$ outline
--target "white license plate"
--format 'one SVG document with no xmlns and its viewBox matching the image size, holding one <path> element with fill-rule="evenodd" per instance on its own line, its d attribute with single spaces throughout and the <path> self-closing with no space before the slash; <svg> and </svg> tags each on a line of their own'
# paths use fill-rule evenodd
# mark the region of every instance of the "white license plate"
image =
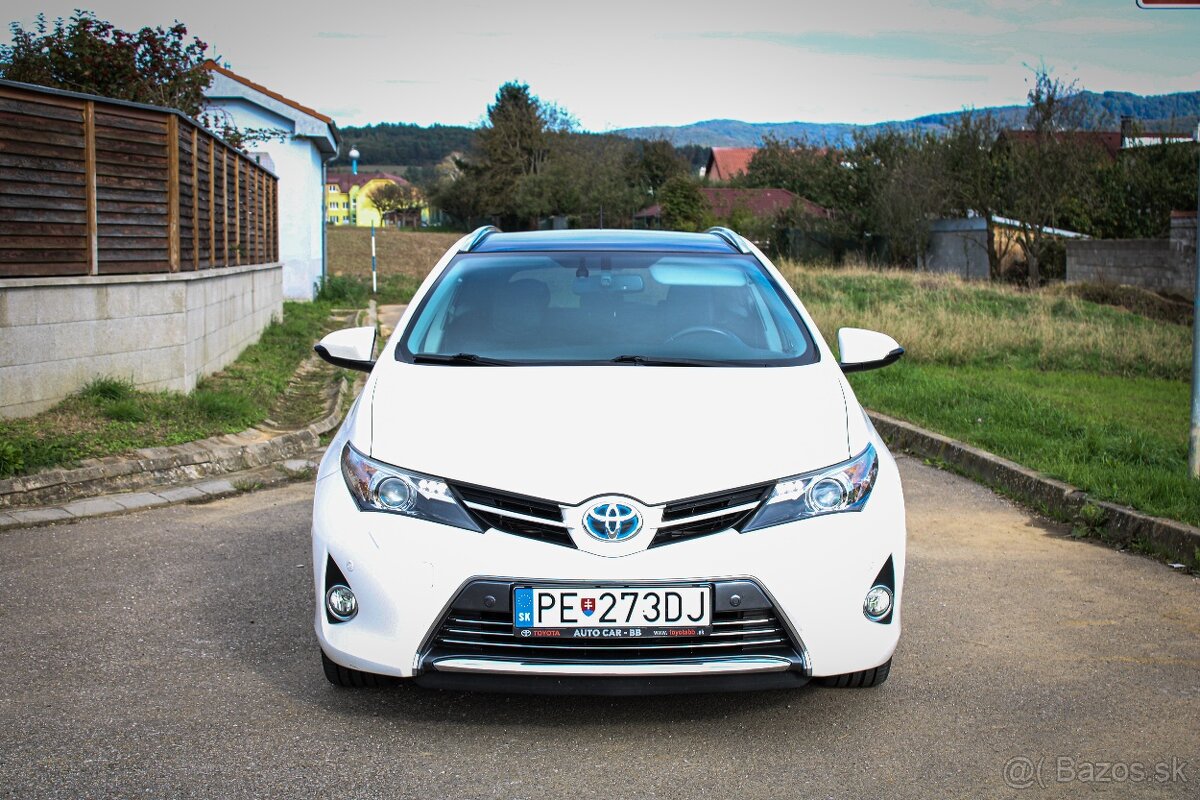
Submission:
<svg viewBox="0 0 1200 800">
<path fill-rule="evenodd" d="M 514 590 L 514 629 L 518 635 L 527 638 L 596 638 L 601 639 L 688 636 L 708 636 L 711 631 L 711 588 L 706 586 L 666 586 L 662 587 L 623 587 L 601 588 L 575 587 L 519 587 Z"/>
</svg>

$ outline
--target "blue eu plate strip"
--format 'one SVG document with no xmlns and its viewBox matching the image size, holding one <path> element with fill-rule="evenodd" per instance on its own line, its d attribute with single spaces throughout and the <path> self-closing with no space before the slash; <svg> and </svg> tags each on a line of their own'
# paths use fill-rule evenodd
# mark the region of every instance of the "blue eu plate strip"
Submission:
<svg viewBox="0 0 1200 800">
<path fill-rule="evenodd" d="M 533 590 L 529 588 L 517 588 L 514 593 L 514 627 L 521 628 L 529 628 L 533 626 Z"/>
</svg>

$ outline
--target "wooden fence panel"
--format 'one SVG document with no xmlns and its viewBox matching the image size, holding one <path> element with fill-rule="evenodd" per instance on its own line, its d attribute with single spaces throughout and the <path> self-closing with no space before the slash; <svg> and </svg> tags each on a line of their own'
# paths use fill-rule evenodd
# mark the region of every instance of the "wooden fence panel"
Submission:
<svg viewBox="0 0 1200 800">
<path fill-rule="evenodd" d="M 0 277 L 86 274 L 90 272 L 88 227 L 86 149 L 84 103 L 71 104 L 10 91 L 0 86 Z"/>
<path fill-rule="evenodd" d="M 277 179 L 257 163 L 174 112 L 19 86 L 0 81 L 0 277 L 162 272 L 270 262 L 278 259 L 278 212 Z"/>
<path fill-rule="evenodd" d="M 168 180 L 170 154 L 165 116 L 156 119 L 148 113 L 116 107 L 96 108 L 95 121 L 97 223 L 99 274 L 168 272 L 169 229 Z"/>
</svg>

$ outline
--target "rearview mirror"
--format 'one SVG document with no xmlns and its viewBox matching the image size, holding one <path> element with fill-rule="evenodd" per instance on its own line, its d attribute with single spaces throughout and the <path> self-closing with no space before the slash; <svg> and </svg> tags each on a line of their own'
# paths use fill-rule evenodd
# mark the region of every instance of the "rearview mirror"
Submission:
<svg viewBox="0 0 1200 800">
<path fill-rule="evenodd" d="M 366 326 L 330 332 L 313 349 L 324 360 L 338 367 L 366 372 L 370 372 L 375 364 L 373 355 L 377 329 L 373 326 Z"/>
<path fill-rule="evenodd" d="M 906 352 L 893 338 L 885 334 L 869 330 L 854 328 L 841 328 L 838 332 L 838 341 L 841 367 L 844 373 L 863 371 L 885 367 L 895 362 Z"/>
</svg>

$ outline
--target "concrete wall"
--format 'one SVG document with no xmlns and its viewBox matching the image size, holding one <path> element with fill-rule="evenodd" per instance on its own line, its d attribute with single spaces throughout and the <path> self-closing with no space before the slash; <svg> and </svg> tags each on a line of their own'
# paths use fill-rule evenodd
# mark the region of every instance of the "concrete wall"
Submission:
<svg viewBox="0 0 1200 800">
<path fill-rule="evenodd" d="M 988 224 L 983 218 L 964 218 L 960 219 L 942 219 L 933 221 L 930 226 L 930 239 L 924 267 L 927 271 L 956 274 L 966 279 L 988 280 L 990 276 L 987 242 L 988 238 Z"/>
<path fill-rule="evenodd" d="M 1129 285 L 1190 298 L 1194 296 L 1196 268 L 1196 216 L 1176 215 L 1172 217 L 1170 239 L 1107 240 L 1069 241 L 1066 246 L 1066 278 L 1068 282 L 1085 282 Z"/>
<path fill-rule="evenodd" d="M 28 416 L 46 409 L 95 378 L 105 376 L 130 379 L 139 389 L 191 391 L 200 377 L 222 369 L 259 336 L 272 317 L 281 314 L 282 271 L 280 263 L 223 268 L 193 272 L 168 274 L 0 279 L 0 417 Z"/>
</svg>

